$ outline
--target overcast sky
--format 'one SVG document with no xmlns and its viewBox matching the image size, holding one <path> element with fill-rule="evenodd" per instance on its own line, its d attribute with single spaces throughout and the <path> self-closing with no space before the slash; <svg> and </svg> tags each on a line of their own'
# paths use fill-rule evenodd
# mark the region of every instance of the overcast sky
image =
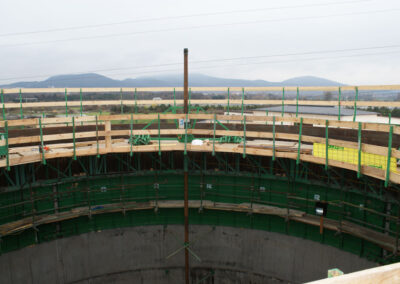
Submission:
<svg viewBox="0 0 400 284">
<path fill-rule="evenodd" d="M 130 78 L 167 73 L 180 73 L 184 47 L 189 48 L 190 72 L 228 78 L 261 79 L 272 81 L 281 81 L 292 77 L 309 75 L 322 77 L 348 84 L 400 84 L 400 1 L 392 0 L 246 0 L 209 0 L 195 1 L 161 0 L 157 1 L 107 0 L 0 0 L 1 19 L 0 32 L 0 84 L 17 81 L 42 80 L 52 75 L 89 72 L 93 71 L 117 79 Z M 60 31 L 40 32 L 54 29 L 65 29 Z M 89 25 L 96 25 L 91 28 L 80 28 Z M 221 61 L 238 57 L 243 59 Z"/>
</svg>

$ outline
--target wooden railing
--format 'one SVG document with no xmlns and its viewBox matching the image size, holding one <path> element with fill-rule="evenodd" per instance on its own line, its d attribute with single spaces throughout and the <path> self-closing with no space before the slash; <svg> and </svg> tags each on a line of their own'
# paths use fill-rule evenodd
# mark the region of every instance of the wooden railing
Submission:
<svg viewBox="0 0 400 284">
<path fill-rule="evenodd" d="M 0 121 L 0 126 L 8 132 L 13 129 L 20 129 L 20 135 L 16 137 L 8 137 L 0 142 L 0 146 L 7 147 L 7 154 L 0 161 L 0 167 L 10 167 L 16 165 L 37 162 L 47 163 L 45 160 L 62 157 L 71 157 L 117 153 L 155 152 L 176 151 L 188 152 L 192 151 L 240 153 L 244 156 L 249 155 L 269 156 L 275 158 L 286 158 L 325 165 L 347 169 L 356 172 L 360 175 L 366 175 L 385 181 L 386 185 L 390 182 L 400 184 L 400 175 L 397 170 L 391 171 L 390 162 L 394 159 L 400 159 L 400 151 L 392 147 L 392 138 L 400 134 L 400 127 L 386 124 L 350 122 L 346 121 L 264 116 L 243 115 L 181 114 L 127 114 L 125 115 L 108 115 L 58 118 L 41 118 Z M 358 154 L 358 161 L 354 163 L 339 160 L 330 156 L 328 149 L 325 157 L 319 157 L 309 149 L 315 143 L 332 146 L 343 147 L 356 150 Z M 208 129 L 184 128 L 179 129 L 173 124 L 168 124 L 167 128 L 161 127 L 154 129 L 137 129 L 132 126 L 142 122 L 154 121 L 154 125 L 160 125 L 160 121 L 174 121 L 180 119 L 201 120 L 203 125 L 209 125 Z M 298 125 L 300 132 L 296 134 L 274 131 L 268 130 L 267 126 L 259 131 L 246 130 L 246 125 L 280 125 L 281 123 Z M 357 142 L 329 138 L 329 130 L 334 128 L 351 129 L 357 130 L 359 134 Z M 386 157 L 388 166 L 381 168 L 362 164 L 361 157 L 362 152 Z M 388 139 L 377 145 L 367 144 L 362 141 L 363 131 L 368 131 L 382 132 Z M 325 136 L 318 136 L 302 135 L 301 130 L 303 124 L 311 125 L 325 128 Z M 150 145 L 133 145 L 128 138 L 137 135 L 151 135 L 154 139 Z M 235 122 L 241 124 L 242 130 L 216 129 L 216 124 Z M 218 143 L 217 138 L 222 136 L 231 136 L 242 137 L 242 143 Z M 203 145 L 193 145 L 185 139 L 189 134 L 204 140 Z M 59 128 L 65 132 L 55 134 L 45 134 L 47 129 L 66 125 L 70 128 Z M 91 124 L 91 131 L 77 131 L 76 128 Z M 126 129 L 113 130 L 113 123 L 124 124 Z M 292 147 L 281 147 L 281 141 L 293 141 Z M 166 141 L 161 138 L 181 136 L 181 140 Z M 26 129 L 36 129 L 34 134 L 24 135 Z M 41 153 L 38 146 L 45 146 L 50 149 Z M 253 139 L 262 139 L 256 143 Z"/>
<path fill-rule="evenodd" d="M 387 102 L 380 100 L 370 101 L 358 100 L 358 91 L 400 91 L 400 85 L 366 85 L 364 86 L 344 86 L 338 87 L 334 86 L 320 87 L 224 87 L 192 87 L 190 92 L 221 92 L 227 94 L 230 92 L 239 92 L 243 95 L 241 99 L 230 99 L 228 94 L 226 99 L 205 100 L 207 99 L 191 99 L 191 105 L 206 105 L 210 104 L 225 105 L 231 104 L 258 105 L 279 105 L 283 103 L 286 105 L 305 105 L 351 107 L 357 106 L 362 107 L 372 106 L 373 107 L 381 107 L 388 106 Z M 179 99 L 155 100 L 137 100 L 136 95 L 139 92 L 183 92 L 183 87 L 153 87 L 151 88 L 44 88 L 2 89 L 2 96 L 9 94 L 20 94 L 20 102 L 9 102 L 3 103 L 3 109 L 22 108 L 64 107 L 91 106 L 100 106 L 121 105 L 119 104 L 140 106 L 153 105 L 182 105 L 184 101 Z M 85 100 L 82 95 L 80 100 L 68 101 L 67 94 L 74 93 L 120 93 L 125 95 L 119 100 Z M 65 93 L 65 101 L 45 102 L 24 102 L 21 98 L 21 94 L 40 94 L 42 93 Z M 339 95 L 336 100 L 300 100 L 299 94 L 302 92 L 333 92 Z M 278 92 L 282 92 L 282 99 L 267 100 L 261 99 L 246 99 L 244 94 L 250 92 Z M 351 91 L 356 94 L 354 100 L 341 100 L 340 92 Z M 285 92 L 297 92 L 296 99 L 285 99 Z M 400 107 L 400 101 L 392 101 L 389 106 L 396 107 Z"/>
</svg>

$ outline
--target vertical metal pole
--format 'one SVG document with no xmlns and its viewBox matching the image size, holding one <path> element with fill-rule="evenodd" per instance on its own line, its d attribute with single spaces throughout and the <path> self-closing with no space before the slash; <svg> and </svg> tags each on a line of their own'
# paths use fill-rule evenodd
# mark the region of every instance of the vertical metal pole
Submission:
<svg viewBox="0 0 400 284">
<path fill-rule="evenodd" d="M 97 153 L 96 157 L 98 158 L 100 157 L 99 150 L 98 130 L 98 117 L 96 114 L 95 118 L 96 122 L 96 155 Z"/>
<path fill-rule="evenodd" d="M 23 119 L 23 115 L 22 100 L 22 93 L 21 89 L 19 89 L 19 93 L 20 107 L 20 115 L 21 119 Z"/>
<path fill-rule="evenodd" d="M 188 95 L 188 113 L 190 113 L 191 109 L 191 88 L 189 88 Z"/>
<path fill-rule="evenodd" d="M 188 166 L 187 155 L 184 155 L 184 233 L 185 255 L 185 283 L 188 284 L 190 283 L 189 278 L 189 252 L 188 248 L 189 242 L 189 222 L 188 217 L 189 219 L 188 198 Z M 188 60 L 188 50 L 186 47 L 184 50 L 184 114 L 188 117 Z M 187 124 L 187 119 L 184 125 L 186 130 L 188 126 Z M 186 146 L 186 140 L 185 143 Z"/>
<path fill-rule="evenodd" d="M 1 96 L 2 108 L 2 112 L 3 120 L 6 120 L 5 109 L 4 96 L 4 92 L 2 88 L 1 90 Z"/>
<path fill-rule="evenodd" d="M 297 165 L 300 164 L 300 156 L 301 148 L 302 134 L 303 118 L 302 116 L 300 119 L 299 132 L 298 149 L 296 163 Z"/>
<path fill-rule="evenodd" d="M 325 153 L 326 157 L 325 166 L 325 170 L 328 170 L 329 160 L 329 144 L 328 131 L 328 127 L 329 123 L 327 119 L 326 121 L 325 132 Z"/>
<path fill-rule="evenodd" d="M 68 117 L 68 111 L 67 96 L 67 88 L 65 88 L 65 109 L 66 117 Z"/>
<path fill-rule="evenodd" d="M 188 159 L 186 154 L 184 157 L 184 221 L 185 231 L 184 235 L 185 255 L 185 283 L 188 284 L 190 283 L 189 278 L 189 252 L 188 248 L 189 242 L 189 226 L 188 217 L 189 213 L 188 206 Z"/>
<path fill-rule="evenodd" d="M 75 118 L 73 115 L 72 119 L 73 135 L 73 160 L 74 160 L 78 159 L 76 157 L 76 146 L 75 131 Z"/>
<path fill-rule="evenodd" d="M 275 161 L 275 116 L 273 116 L 273 128 L 272 126 L 273 132 L 273 148 L 272 157 L 272 161 Z"/>
<path fill-rule="evenodd" d="M 297 87 L 297 91 L 296 102 L 296 119 L 298 116 L 298 108 L 299 94 L 299 87 Z"/>
<path fill-rule="evenodd" d="M 243 87 L 242 90 L 242 97 L 241 112 L 242 117 L 243 116 L 244 110 L 244 93 L 245 91 Z"/>
<path fill-rule="evenodd" d="M 133 139 L 133 115 L 131 112 L 130 121 L 130 157 L 134 156 L 133 155 L 132 147 Z"/>
<path fill-rule="evenodd" d="M 229 116 L 230 112 L 230 90 L 229 86 L 227 92 L 228 97 L 227 106 L 227 113 Z"/>
<path fill-rule="evenodd" d="M 137 114 L 137 88 L 135 88 L 134 98 L 135 100 L 135 114 Z"/>
<path fill-rule="evenodd" d="M 8 128 L 8 121 L 5 121 L 5 125 L 6 145 L 7 154 L 6 152 L 6 163 L 7 171 L 10 171 L 9 154 L 9 150 L 8 135 L 9 137 Z"/>
<path fill-rule="evenodd" d="M 160 129 L 160 114 L 158 114 L 158 147 L 159 145 L 158 149 L 159 147 L 158 151 L 158 155 L 161 156 L 161 144 Z"/>
<path fill-rule="evenodd" d="M 341 87 L 339 87 L 338 103 L 338 119 L 340 122 L 341 118 Z"/>
<path fill-rule="evenodd" d="M 285 89 L 283 86 L 282 91 L 282 105 L 281 116 L 284 117 L 284 101 L 285 93 Z"/>
<path fill-rule="evenodd" d="M 284 105 L 285 93 L 285 89 L 283 86 L 282 91 L 282 105 L 281 116 L 283 119 L 284 115 Z M 283 125 L 283 121 L 281 121 L 281 125 Z"/>
<path fill-rule="evenodd" d="M 82 117 L 83 116 L 83 112 L 82 99 L 82 88 L 80 88 L 80 116 Z"/>
<path fill-rule="evenodd" d="M 176 90 L 174 87 L 173 91 L 174 103 L 174 107 L 173 112 L 175 115 L 176 111 Z"/>
<path fill-rule="evenodd" d="M 247 157 L 246 156 L 246 117 L 244 116 L 242 117 L 243 121 L 243 158 Z"/>
<path fill-rule="evenodd" d="M 184 113 L 187 114 L 188 112 L 188 50 L 186 47 L 184 50 Z"/>
<path fill-rule="evenodd" d="M 362 144 L 362 139 L 361 141 L 362 133 L 362 125 L 360 121 L 358 124 L 358 164 L 357 177 L 360 178 L 361 176 L 361 166 Z"/>
<path fill-rule="evenodd" d="M 121 110 L 121 114 L 123 114 L 124 113 L 123 108 L 123 99 L 122 101 L 123 97 L 122 88 L 120 88 L 120 103 L 121 107 L 120 105 Z"/>
<path fill-rule="evenodd" d="M 392 142 L 393 126 L 390 126 L 389 137 L 388 142 L 388 146 L 387 163 L 386 173 L 385 182 L 385 187 L 387 187 L 389 183 L 390 179 L 390 172 L 391 160 L 392 146 Z"/>
<path fill-rule="evenodd" d="M 213 129 L 213 143 L 212 156 L 215 156 L 215 140 L 216 124 L 216 115 L 214 112 L 214 119 L 213 124 L 214 122 Z"/>
<path fill-rule="evenodd" d="M 354 109 L 353 122 L 355 122 L 356 121 L 357 109 L 358 93 L 359 95 L 358 88 L 359 87 L 355 87 L 356 95 L 355 94 Z"/>
<path fill-rule="evenodd" d="M 39 148 L 42 155 L 42 162 L 45 166 L 46 165 L 45 152 L 43 139 L 43 135 L 42 124 L 41 118 L 39 118 L 40 137 L 41 141 L 40 142 L 41 144 Z"/>
<path fill-rule="evenodd" d="M 185 122 L 184 125 L 185 130 L 184 143 L 184 154 L 186 157 L 187 153 L 187 130 L 188 128 L 186 124 L 188 123 Z M 184 121 L 189 121 L 188 120 L 188 114 L 186 114 L 186 120 Z"/>
</svg>

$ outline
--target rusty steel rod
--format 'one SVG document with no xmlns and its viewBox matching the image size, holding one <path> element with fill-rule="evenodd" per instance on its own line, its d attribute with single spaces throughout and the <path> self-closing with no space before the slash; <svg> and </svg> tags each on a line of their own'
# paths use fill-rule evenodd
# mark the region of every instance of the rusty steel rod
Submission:
<svg viewBox="0 0 400 284">
<path fill-rule="evenodd" d="M 184 218 L 185 234 L 184 238 L 185 246 L 185 284 L 189 284 L 189 247 L 188 249 L 189 241 L 189 226 L 188 217 L 189 213 L 188 206 L 188 175 L 187 168 L 184 172 Z M 185 160 L 187 160 L 186 156 L 185 155 Z M 184 163 L 187 164 L 187 162 Z"/>
<path fill-rule="evenodd" d="M 189 222 L 188 217 L 189 219 L 188 198 L 188 167 L 187 154 L 184 157 L 184 233 L 185 255 L 185 283 L 188 284 L 190 283 L 189 276 L 189 247 L 188 249 L 189 243 Z M 186 47 L 184 50 L 184 114 L 188 114 L 188 50 Z M 188 121 L 185 121 L 185 128 L 189 127 L 188 126 Z"/>
<path fill-rule="evenodd" d="M 184 50 L 184 113 L 187 114 L 188 112 L 188 50 L 186 47 Z"/>
</svg>

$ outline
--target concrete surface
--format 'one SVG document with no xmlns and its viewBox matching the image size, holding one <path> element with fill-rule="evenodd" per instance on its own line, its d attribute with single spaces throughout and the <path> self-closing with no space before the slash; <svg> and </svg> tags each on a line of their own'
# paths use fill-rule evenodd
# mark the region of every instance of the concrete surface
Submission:
<svg viewBox="0 0 400 284">
<path fill-rule="evenodd" d="M 77 283 L 81 284 L 98 283 L 183 283 L 184 276 L 183 257 L 183 249 L 171 258 L 166 257 L 183 246 L 183 226 L 174 225 L 172 226 L 150 226 L 118 229 L 95 232 L 49 242 L 5 254 L 0 257 L 0 283 Z M 263 231 L 227 227 L 191 226 L 190 236 L 192 243 L 192 250 L 202 259 L 201 263 L 191 256 L 191 274 L 192 284 L 204 278 L 208 278 L 202 283 L 224 284 L 233 283 L 297 283 L 325 278 L 329 268 L 338 268 L 346 273 L 377 266 L 376 264 L 344 251 L 309 240 Z"/>
</svg>

